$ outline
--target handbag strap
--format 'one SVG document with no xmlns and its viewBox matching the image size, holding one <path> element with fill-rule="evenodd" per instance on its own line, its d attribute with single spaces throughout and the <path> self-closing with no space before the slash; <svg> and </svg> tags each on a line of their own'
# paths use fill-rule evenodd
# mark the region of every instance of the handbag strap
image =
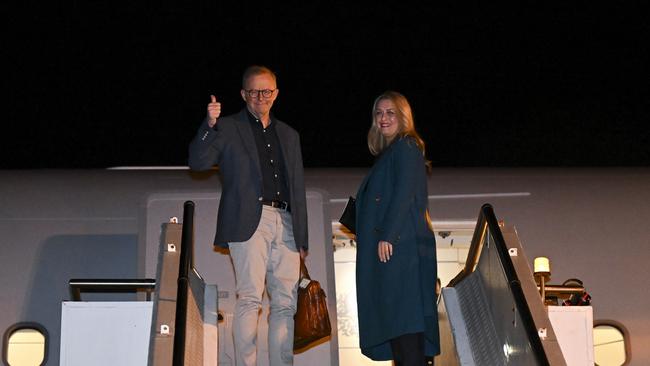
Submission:
<svg viewBox="0 0 650 366">
<path fill-rule="evenodd" d="M 306 266 L 303 258 L 301 256 L 300 261 L 300 280 L 307 279 L 307 280 L 311 280 Z"/>
</svg>

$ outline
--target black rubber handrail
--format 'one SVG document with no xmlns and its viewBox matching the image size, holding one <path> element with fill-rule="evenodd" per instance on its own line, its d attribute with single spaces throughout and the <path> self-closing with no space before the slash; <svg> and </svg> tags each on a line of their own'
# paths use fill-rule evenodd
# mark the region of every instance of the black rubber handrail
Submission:
<svg viewBox="0 0 650 366">
<path fill-rule="evenodd" d="M 541 365 L 550 365 L 545 352 L 526 299 L 520 282 L 497 220 L 491 205 L 485 204 L 481 209 L 486 220 L 489 232 L 494 240 L 495 248 L 496 248 L 510 288 L 530 343 L 537 360 Z"/>
<path fill-rule="evenodd" d="M 193 267 L 193 239 L 194 232 L 193 228 L 194 202 L 187 200 L 184 204 L 180 257 L 176 306 L 175 325 L 173 351 L 173 366 L 184 366 L 184 361 L 185 349 L 187 309 L 189 285 L 189 272 Z"/>
</svg>

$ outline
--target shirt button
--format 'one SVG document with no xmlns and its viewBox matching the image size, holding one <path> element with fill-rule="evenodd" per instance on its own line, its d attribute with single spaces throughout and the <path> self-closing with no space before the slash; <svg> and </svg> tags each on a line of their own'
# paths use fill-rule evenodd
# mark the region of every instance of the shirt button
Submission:
<svg viewBox="0 0 650 366">
<path fill-rule="evenodd" d="M 268 144 L 267 143 L 267 147 L 270 147 L 272 145 Z"/>
<path fill-rule="evenodd" d="M 277 174 L 274 174 L 274 177 L 277 178 L 278 177 Z"/>
</svg>

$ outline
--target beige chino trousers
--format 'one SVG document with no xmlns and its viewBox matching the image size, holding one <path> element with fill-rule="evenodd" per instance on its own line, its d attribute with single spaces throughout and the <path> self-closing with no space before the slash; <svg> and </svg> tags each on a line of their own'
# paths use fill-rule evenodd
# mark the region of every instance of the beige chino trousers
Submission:
<svg viewBox="0 0 650 366">
<path fill-rule="evenodd" d="M 270 309 L 268 335 L 270 366 L 278 366 L 293 365 L 293 355 L 294 315 L 296 311 L 297 286 L 300 268 L 300 255 L 293 236 L 291 213 L 279 209 L 264 205 L 259 225 L 251 238 L 247 241 L 229 243 L 230 252 L 235 272 L 237 298 L 233 323 L 233 332 L 235 347 L 236 366 L 257 366 L 257 335 L 259 312 L 262 306 L 262 298 L 265 286 L 270 299 Z"/>
</svg>

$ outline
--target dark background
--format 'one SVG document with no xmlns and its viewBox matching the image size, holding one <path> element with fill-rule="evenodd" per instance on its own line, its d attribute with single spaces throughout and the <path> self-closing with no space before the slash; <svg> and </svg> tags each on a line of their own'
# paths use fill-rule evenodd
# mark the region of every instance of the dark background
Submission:
<svg viewBox="0 0 650 366">
<path fill-rule="evenodd" d="M 430 2 L 409 6 L 402 2 L 366 5 L 323 2 L 266 2 L 261 5 L 248 2 L 189 1 L 185 3 L 138 1 L 127 3 L 88 0 L 15 5 L 8 9 L 4 45 L 6 102 L 1 143 L 3 154 L 1 168 L 99 168 L 115 166 L 155 166 L 186 165 L 187 146 L 204 116 L 210 93 L 217 94 L 225 114 L 235 113 L 244 105 L 239 95 L 242 69 L 251 64 L 265 64 L 277 72 L 280 94 L 273 109 L 277 117 L 291 124 L 301 135 L 305 167 L 369 166 L 372 162 L 365 141 L 373 98 L 387 89 L 399 90 L 412 102 L 417 128 L 427 143 L 427 156 L 435 166 L 650 166 L 648 12 L 634 2 L 548 2 L 511 5 L 477 4 L 459 1 Z"/>
</svg>

